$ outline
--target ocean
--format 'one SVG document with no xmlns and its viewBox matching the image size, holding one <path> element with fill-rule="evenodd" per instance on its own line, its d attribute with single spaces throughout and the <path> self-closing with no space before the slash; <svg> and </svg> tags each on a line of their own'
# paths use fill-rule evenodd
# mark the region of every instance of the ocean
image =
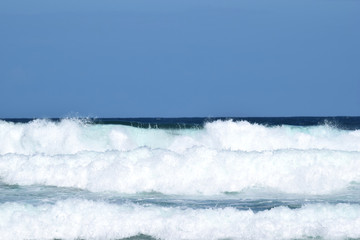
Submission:
<svg viewBox="0 0 360 240">
<path fill-rule="evenodd" d="M 0 119 L 0 239 L 225 239 L 360 239 L 360 117 L 292 117 L 288 118 L 180 118 L 42 119 Z"/>
</svg>

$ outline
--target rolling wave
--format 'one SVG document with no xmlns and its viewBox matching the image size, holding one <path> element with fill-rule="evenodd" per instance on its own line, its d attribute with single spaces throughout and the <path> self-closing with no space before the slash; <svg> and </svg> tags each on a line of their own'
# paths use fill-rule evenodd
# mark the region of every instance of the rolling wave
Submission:
<svg viewBox="0 0 360 240">
<path fill-rule="evenodd" d="M 360 130 L 342 130 L 326 125 L 308 127 L 282 126 L 268 127 L 243 121 L 238 122 L 228 121 L 217 121 L 205 124 L 204 129 L 160 129 L 152 128 L 146 129 L 120 125 L 95 125 L 74 119 L 65 119 L 58 122 L 43 120 L 37 120 L 26 123 L 15 123 L 0 121 L 0 154 L 12 153 L 29 155 L 42 153 L 50 155 L 59 154 L 73 154 L 84 151 L 104 152 L 113 150 L 124 151 L 132 150 L 140 147 L 159 148 L 181 153 L 192 147 L 204 147 L 218 150 L 243 151 L 266 151 L 286 149 L 321 149 L 351 151 L 360 151 Z"/>
</svg>

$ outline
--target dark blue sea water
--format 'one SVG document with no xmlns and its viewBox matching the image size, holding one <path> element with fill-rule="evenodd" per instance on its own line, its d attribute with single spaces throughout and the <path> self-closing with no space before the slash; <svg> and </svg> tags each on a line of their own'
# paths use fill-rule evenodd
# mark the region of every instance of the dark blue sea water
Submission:
<svg viewBox="0 0 360 240">
<path fill-rule="evenodd" d="M 76 119 L 0 119 L 0 239 L 314 239 L 355 239 L 360 237 L 360 117 L 293 117 L 289 118 L 130 118 Z"/>
<path fill-rule="evenodd" d="M 330 125 L 342 129 L 353 130 L 360 129 L 360 117 L 355 117 L 339 116 L 337 117 L 215 117 L 177 118 L 87 118 L 82 120 L 88 123 L 95 124 L 100 124 L 123 125 L 146 128 L 152 127 L 153 128 L 171 129 L 182 128 L 203 128 L 206 123 L 220 120 L 221 121 L 225 121 L 229 120 L 236 121 L 246 121 L 253 124 L 259 124 L 267 126 L 279 126 L 284 125 L 301 126 L 305 126 Z M 36 120 L 32 118 L 8 118 L 1 120 L 16 123 L 27 123 Z M 51 118 L 47 120 L 58 122 L 62 120 L 61 118 Z"/>
</svg>

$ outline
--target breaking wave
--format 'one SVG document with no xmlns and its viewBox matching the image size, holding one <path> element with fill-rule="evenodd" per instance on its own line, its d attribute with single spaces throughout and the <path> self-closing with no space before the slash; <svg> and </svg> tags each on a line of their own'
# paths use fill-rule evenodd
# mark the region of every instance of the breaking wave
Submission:
<svg viewBox="0 0 360 240">
<path fill-rule="evenodd" d="M 50 155 L 59 154 L 73 154 L 83 151 L 91 151 L 102 152 L 114 150 L 123 151 L 132 150 L 141 147 L 160 148 L 176 152 L 182 152 L 193 147 L 204 147 L 218 150 L 245 151 L 265 151 L 285 149 L 321 149 L 351 151 L 360 151 L 360 130 L 342 130 L 327 125 L 313 126 L 309 127 L 281 126 L 268 127 L 263 125 L 254 124 L 244 121 L 237 122 L 229 121 L 217 121 L 205 124 L 203 129 L 160 129 L 152 128 L 146 129 L 120 125 L 100 125 L 90 124 L 74 119 L 66 119 L 59 122 L 55 122 L 44 120 L 37 120 L 23 124 L 0 121 L 0 154 L 12 153 L 29 155 L 41 153 Z"/>
<path fill-rule="evenodd" d="M 118 125 L 96 125 L 73 119 L 66 119 L 59 122 L 37 120 L 23 124 L 0 121 L 0 178 L 4 183 L 26 185 L 37 184 L 86 189 L 92 191 L 112 191 L 121 193 L 156 192 L 167 194 L 214 195 L 226 192 L 239 192 L 251 188 L 264 188 L 286 193 L 305 194 L 327 194 L 348 188 L 352 184 L 360 183 L 360 130 L 342 130 L 326 125 L 307 127 L 281 126 L 270 127 L 246 122 L 218 121 L 205 124 L 204 128 L 188 129 L 161 129 L 151 128 L 147 129 Z"/>
</svg>

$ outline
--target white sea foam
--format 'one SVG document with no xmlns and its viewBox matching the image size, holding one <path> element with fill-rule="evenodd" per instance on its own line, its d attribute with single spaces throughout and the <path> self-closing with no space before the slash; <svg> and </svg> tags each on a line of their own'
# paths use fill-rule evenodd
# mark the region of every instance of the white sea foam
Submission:
<svg viewBox="0 0 360 240">
<path fill-rule="evenodd" d="M 303 127 L 292 127 L 288 126 L 268 127 L 247 122 L 217 121 L 205 125 L 204 129 L 186 129 L 178 130 L 146 129 L 117 125 L 97 125 L 87 124 L 79 120 L 67 119 L 56 122 L 37 120 L 24 124 L 17 124 L 0 121 L 0 179 L 6 183 L 17 184 L 39 184 L 70 187 L 76 187 L 93 191 L 114 191 L 124 193 L 155 191 L 170 194 L 219 194 L 225 192 L 238 192 L 253 187 L 268 188 L 287 193 L 314 194 L 325 194 L 344 189 L 351 184 L 360 182 L 360 132 L 340 130 L 329 126 Z"/>
<path fill-rule="evenodd" d="M 273 189 L 280 192 L 300 194 L 326 194 L 345 189 L 355 182 L 360 183 L 360 152 L 351 152 L 327 150 L 286 150 L 255 152 L 233 151 L 220 151 L 203 147 L 194 147 L 181 153 L 172 152 L 168 150 L 144 147 L 129 151 L 87 152 L 72 154 L 52 155 L 38 154 L 32 155 L 8 154 L 0 156 L 0 177 L 5 183 L 25 185 L 34 184 L 74 187 L 96 191 L 114 191 L 122 193 L 130 193 L 156 191 L 166 194 L 202 194 L 209 195 L 220 194 L 224 192 L 239 192 L 251 188 L 258 188 Z"/>
<path fill-rule="evenodd" d="M 206 145 L 222 149 L 250 151 L 279 150 L 277 149 L 328 149 L 335 150 L 356 151 L 360 151 L 360 130 L 350 131 L 340 130 L 327 125 L 308 127 L 280 126 L 271 127 L 255 124 L 251 124 L 245 121 L 238 122 L 228 121 L 218 121 L 206 124 L 205 129 L 208 142 Z"/>
<path fill-rule="evenodd" d="M 54 205 L 44 205 L 36 206 L 13 203 L 7 203 L 0 205 L 0 239 L 7 239 L 78 239 L 118 239 L 143 234 L 162 239 L 221 239 L 225 238 L 240 239 L 296 239 L 310 237 L 321 237 L 326 239 L 360 238 L 360 206 L 343 204 L 333 205 L 324 204 L 308 205 L 298 209 L 291 209 L 284 207 L 279 207 L 266 211 L 254 213 L 250 210 L 246 211 L 240 211 L 233 208 L 217 209 L 186 209 L 149 206 L 145 207 L 132 204 L 120 205 L 112 205 L 107 203 L 82 200 L 71 200 L 59 201 Z"/>
<path fill-rule="evenodd" d="M 151 148 L 162 148 L 177 152 L 182 152 L 195 146 L 199 146 L 220 150 L 230 150 L 257 151 L 287 149 L 322 149 L 352 151 L 360 151 L 360 130 L 350 131 L 340 130 L 326 125 L 313 127 L 295 127 L 287 126 L 269 127 L 249 123 L 245 121 L 238 122 L 228 121 L 216 121 L 205 125 L 204 129 L 167 130 L 159 129 L 146 129 L 117 125 L 98 125 L 86 124 L 78 120 L 65 119 L 57 123 L 44 120 L 37 120 L 24 124 L 17 124 L 0 121 L 0 154 L 12 153 L 23 154 L 72 154 L 83 151 L 95 151 L 102 152 L 112 150 L 126 151 L 145 146 Z"/>
</svg>

